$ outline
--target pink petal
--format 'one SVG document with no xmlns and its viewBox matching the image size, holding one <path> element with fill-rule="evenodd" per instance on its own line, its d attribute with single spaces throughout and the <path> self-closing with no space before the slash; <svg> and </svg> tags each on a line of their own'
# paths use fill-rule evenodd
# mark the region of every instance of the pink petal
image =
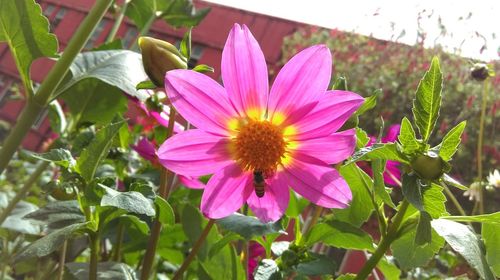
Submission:
<svg viewBox="0 0 500 280">
<path fill-rule="evenodd" d="M 144 159 L 153 163 L 157 163 L 157 161 L 156 146 L 150 141 L 146 138 L 141 138 L 136 145 L 131 145 L 131 148 L 139 154 Z"/>
<path fill-rule="evenodd" d="M 160 147 L 158 151 L 158 156 L 162 165 L 176 173 L 187 176 L 200 176 L 214 173 L 219 170 L 232 163 L 228 150 L 229 139 L 211 134 L 198 129 L 192 129 L 175 135 L 165 141 Z"/>
<path fill-rule="evenodd" d="M 152 111 L 148 113 L 161 125 L 168 128 L 169 122 L 168 112 L 162 111 L 164 112 L 160 112 Z M 174 133 L 179 133 L 185 130 L 183 126 L 177 122 L 175 122 L 174 125 Z"/>
<path fill-rule="evenodd" d="M 304 154 L 314 157 L 329 164 L 334 164 L 339 163 L 348 158 L 353 153 L 356 146 L 355 129 L 350 129 L 345 131 L 334 133 L 328 136 L 304 140 L 299 142 L 297 150 Z"/>
<path fill-rule="evenodd" d="M 267 67 L 264 55 L 257 42 L 246 25 L 242 26 L 235 24 L 230 33 L 223 50 L 221 66 L 221 71 L 223 82 L 232 103 L 241 116 L 247 116 L 251 110 L 250 117 L 261 117 L 265 112 L 266 105 L 269 88 Z"/>
<path fill-rule="evenodd" d="M 396 186 L 400 185 L 401 179 L 401 172 L 399 168 L 398 169 L 399 163 L 400 162 L 392 161 L 387 161 L 386 165 L 386 169 L 383 175 L 384 179 L 384 182 L 389 185 Z M 399 183 L 395 181 L 393 177 L 395 177 L 398 181 L 399 179 Z M 388 174 L 390 173 L 391 175 Z"/>
<path fill-rule="evenodd" d="M 171 102 L 184 119 L 196 127 L 215 134 L 224 136 L 228 135 L 228 127 L 230 119 L 237 115 L 230 103 L 223 87 L 206 75 L 190 70 L 173 70 L 166 73 L 165 82 L 166 92 Z"/>
<path fill-rule="evenodd" d="M 296 192 L 312 202 L 318 205 L 328 208 L 345 208 L 352 199 L 352 193 L 345 181 L 335 169 L 316 159 L 300 153 L 295 153 L 290 165 L 285 167 L 284 173 L 286 174 L 289 184 Z"/>
<path fill-rule="evenodd" d="M 327 136 L 338 130 L 361 105 L 364 100 L 360 95 L 351 92 L 334 90 L 336 91 L 329 91 L 322 96 L 322 98 L 314 108 L 304 117 L 303 117 L 292 125 L 295 127 L 296 133 L 295 138 L 303 140 L 318 137 Z"/>
<path fill-rule="evenodd" d="M 248 198 L 253 190 L 252 185 L 252 176 L 250 172 L 243 172 L 239 166 L 235 164 L 231 164 L 213 175 L 208 182 L 203 193 L 201 204 L 201 210 L 206 217 L 213 219 L 217 219 L 226 217 L 237 211 L 244 203 Z"/>
<path fill-rule="evenodd" d="M 203 189 L 205 188 L 205 184 L 202 183 L 198 178 L 194 178 L 194 177 L 178 175 L 179 182 L 185 186 L 192 189 Z"/>
<path fill-rule="evenodd" d="M 395 142 L 400 132 L 400 126 L 399 124 L 395 124 L 390 126 L 386 135 L 386 136 L 381 139 L 383 144 L 384 143 L 391 142 Z"/>
<path fill-rule="evenodd" d="M 259 199 L 254 190 L 247 201 L 247 202 L 253 213 L 263 222 L 273 222 L 282 217 L 288 206 L 289 198 L 289 190 L 286 179 L 282 174 L 277 174 L 274 178 L 266 180 L 265 195 Z"/>
<path fill-rule="evenodd" d="M 285 117 L 293 115 L 291 113 L 307 104 L 316 102 L 327 90 L 331 78 L 332 66 L 332 59 L 329 49 L 324 45 L 317 45 L 308 48 L 295 55 L 281 70 L 278 74 L 271 89 L 268 106 L 269 114 L 270 119 Z M 293 113 L 294 117 L 300 117 Z"/>
</svg>

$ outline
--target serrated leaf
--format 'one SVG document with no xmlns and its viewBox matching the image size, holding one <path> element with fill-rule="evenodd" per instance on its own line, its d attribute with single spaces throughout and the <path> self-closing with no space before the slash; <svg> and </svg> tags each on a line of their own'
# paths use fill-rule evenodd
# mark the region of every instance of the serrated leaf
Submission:
<svg viewBox="0 0 500 280">
<path fill-rule="evenodd" d="M 14 261 L 17 262 L 24 259 L 32 257 L 42 257 L 47 255 L 58 249 L 62 245 L 64 241 L 72 237 L 76 233 L 87 227 L 87 223 L 79 223 L 77 224 L 73 224 L 63 228 L 53 231 L 45 236 L 37 240 L 30 244 L 15 256 Z"/>
<path fill-rule="evenodd" d="M 451 216 L 441 217 L 444 219 L 461 222 L 478 222 L 488 224 L 496 224 L 500 225 L 500 212 L 495 212 L 495 213 L 479 215 L 471 216 Z"/>
<path fill-rule="evenodd" d="M 372 109 L 376 106 L 378 97 L 382 92 L 382 90 L 381 89 L 377 89 L 371 96 L 365 98 L 365 99 L 363 103 L 358 109 L 355 113 L 355 114 L 359 116 Z"/>
<path fill-rule="evenodd" d="M 481 232 L 486 248 L 486 257 L 488 262 L 496 276 L 500 277 L 500 220 L 496 219 L 499 223 L 494 224 L 488 223 L 483 224 Z"/>
<path fill-rule="evenodd" d="M 100 262 L 97 266 L 97 279 L 116 280 L 134 280 L 138 279 L 134 270 L 134 269 L 123 263 L 109 262 Z M 71 280 L 85 280 L 89 279 L 89 263 L 78 263 L 74 262 L 72 263 L 68 263 L 65 265 L 66 269 L 66 272 Z"/>
<path fill-rule="evenodd" d="M 387 257 L 382 257 L 377 265 L 377 267 L 383 274 L 386 280 L 398 280 L 400 279 L 401 271 L 398 267 L 387 259 Z"/>
<path fill-rule="evenodd" d="M 464 130 L 466 125 L 466 121 L 463 121 L 457 125 L 447 133 L 444 137 L 439 149 L 439 156 L 445 161 L 449 161 L 455 153 L 461 141 L 461 136 Z"/>
<path fill-rule="evenodd" d="M 369 136 L 368 135 L 364 130 L 358 127 L 356 127 L 356 147 L 359 149 L 365 147 L 366 145 L 370 140 Z"/>
<path fill-rule="evenodd" d="M 136 97 L 141 100 L 145 100 L 149 95 L 143 91 L 137 91 L 135 87 L 139 83 L 147 79 L 147 76 L 143 68 L 141 55 L 135 52 L 124 50 L 110 50 L 106 51 L 99 51 L 85 52 L 78 55 L 70 66 L 70 70 L 72 75 L 71 79 L 67 82 L 61 85 L 56 91 L 52 98 L 55 98 L 68 90 L 78 83 L 86 79 L 97 79 L 109 85 L 117 88 L 132 96 Z"/>
<path fill-rule="evenodd" d="M 187 32 L 184 35 L 182 40 L 180 44 L 180 51 L 183 56 L 189 60 L 191 56 L 191 34 L 192 28 L 189 28 Z"/>
<path fill-rule="evenodd" d="M 93 179 L 98 166 L 101 161 L 105 158 L 108 153 L 112 143 L 114 137 L 118 132 L 121 127 L 124 123 L 124 121 L 121 121 L 108 125 L 97 132 L 93 140 L 88 147 L 83 150 L 80 156 L 77 161 L 76 168 L 87 182 L 89 182 Z"/>
<path fill-rule="evenodd" d="M 416 93 L 416 97 L 413 102 L 413 106 L 412 110 L 415 122 L 424 142 L 427 142 L 436 124 L 441 104 L 441 94 L 443 81 L 438 58 L 434 56 L 429 69 L 419 83 Z"/>
<path fill-rule="evenodd" d="M 159 196 L 156 196 L 154 202 L 156 206 L 157 215 L 157 219 L 164 225 L 171 225 L 175 224 L 175 215 L 173 210 L 169 203 L 166 200 Z"/>
<path fill-rule="evenodd" d="M 405 117 L 402 120 L 401 124 L 400 133 L 398 137 L 399 141 L 402 145 L 404 153 L 409 154 L 411 154 L 421 150 L 422 146 L 417 140 L 416 137 L 415 132 L 412 125 L 409 120 Z"/>
<path fill-rule="evenodd" d="M 453 221 L 442 219 L 432 220 L 431 224 L 435 231 L 446 240 L 447 243 L 457 252 L 462 255 L 467 262 L 478 272 L 482 279 L 491 280 L 495 279 L 495 278 L 486 260 L 485 253 L 482 248 L 481 242 L 474 232 L 468 227 L 462 224 Z"/>
<path fill-rule="evenodd" d="M 138 192 L 132 191 L 124 192 L 120 192 L 107 187 L 103 185 L 100 186 L 107 191 L 103 196 L 100 205 L 103 206 L 112 206 L 117 208 L 122 209 L 130 213 L 140 214 L 149 216 L 153 216 L 156 214 L 151 201 L 147 199 L 144 195 Z"/>
<path fill-rule="evenodd" d="M 269 234 L 274 233 L 279 233 L 286 234 L 282 226 L 280 221 L 272 223 L 264 223 L 255 217 L 247 216 L 236 213 L 224 218 L 220 219 L 216 221 L 221 227 L 227 230 L 237 233 L 246 239 L 250 239 L 255 236 L 260 236 Z"/>
<path fill-rule="evenodd" d="M 46 153 L 32 153 L 32 157 L 45 161 L 52 162 L 65 168 L 72 168 L 77 163 L 71 154 L 70 151 L 69 151 L 65 149 L 59 148 L 57 149 L 53 149 Z"/>
<path fill-rule="evenodd" d="M 196 65 L 192 70 L 197 72 L 204 73 L 212 73 L 214 72 L 214 68 L 204 64 L 198 64 L 200 65 Z"/>
<path fill-rule="evenodd" d="M 320 242 L 333 247 L 349 249 L 374 251 L 373 240 L 369 235 L 360 229 L 344 222 L 338 221 L 332 221 L 327 223 L 319 223 L 313 227 L 308 235 L 307 234 L 305 245 L 310 246 L 318 242 Z"/>
<path fill-rule="evenodd" d="M 402 177 L 402 190 L 403 194 L 408 201 L 416 208 L 420 211 L 424 211 L 424 208 L 422 194 L 422 188 L 419 182 L 420 179 L 414 174 L 411 175 L 406 173 Z"/>
<path fill-rule="evenodd" d="M 85 217 L 81 210 L 77 201 L 75 200 L 70 200 L 68 201 L 57 201 L 51 202 L 42 208 L 30 213 L 23 218 L 36 221 L 39 223 L 47 226 L 50 230 L 59 229 L 73 224 L 85 222 Z"/>
<path fill-rule="evenodd" d="M 383 165 L 382 160 L 377 159 L 372 161 L 372 166 L 374 186 L 375 195 L 380 198 L 383 202 L 392 208 L 395 209 L 396 207 L 393 202 L 390 195 L 389 190 L 385 185 L 383 175 L 385 167 L 385 160 Z"/>
<path fill-rule="evenodd" d="M 430 215 L 425 211 L 421 211 L 420 213 L 419 220 L 417 226 L 416 232 L 415 243 L 416 245 L 421 246 L 430 243 L 432 240 L 432 230 L 431 225 L 430 223 L 432 219 Z"/>
<path fill-rule="evenodd" d="M 348 164 L 362 160 L 372 159 L 376 159 L 389 160 L 396 161 L 404 163 L 409 163 L 398 150 L 396 143 L 378 143 L 371 146 L 362 148 L 353 154 L 351 158 L 345 163 Z"/>
<path fill-rule="evenodd" d="M 53 34 L 49 33 L 49 22 L 42 12 L 41 6 L 33 0 L 17 0 L 15 1 L 0 1 L 0 42 L 7 42 L 11 51 L 24 84 L 27 89 L 31 89 L 30 67 L 33 61 L 40 57 L 56 57 L 56 53 L 58 49 L 57 37 Z"/>
</svg>

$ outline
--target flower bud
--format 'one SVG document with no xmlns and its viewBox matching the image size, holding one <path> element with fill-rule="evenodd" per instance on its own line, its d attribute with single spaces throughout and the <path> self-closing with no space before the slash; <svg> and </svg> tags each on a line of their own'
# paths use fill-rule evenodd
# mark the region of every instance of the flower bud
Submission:
<svg viewBox="0 0 500 280">
<path fill-rule="evenodd" d="M 482 63 L 477 63 L 473 65 L 473 66 L 470 70 L 471 76 L 474 80 L 481 81 L 483 81 L 487 79 L 490 75 L 489 70 L 487 65 Z"/>
<path fill-rule="evenodd" d="M 164 85 L 165 72 L 176 69 L 187 69 L 187 61 L 177 49 L 175 46 L 165 41 L 149 37 L 139 37 L 138 43 L 141 50 L 144 69 L 148 76 L 155 85 L 162 88 Z"/>
<path fill-rule="evenodd" d="M 432 152 L 427 152 L 429 153 L 419 155 L 414 159 L 412 160 L 411 165 L 412 168 L 421 178 L 429 180 L 433 180 L 437 179 L 442 176 L 445 165 L 440 157 L 436 153 Z"/>
</svg>

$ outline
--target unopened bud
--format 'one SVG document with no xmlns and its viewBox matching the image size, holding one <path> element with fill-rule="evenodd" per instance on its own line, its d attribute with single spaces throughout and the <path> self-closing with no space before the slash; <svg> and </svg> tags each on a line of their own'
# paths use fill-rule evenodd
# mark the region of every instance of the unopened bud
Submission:
<svg viewBox="0 0 500 280">
<path fill-rule="evenodd" d="M 442 159 L 437 154 L 432 152 L 428 152 L 427 154 L 423 154 L 419 155 L 414 159 L 412 160 L 411 165 L 412 169 L 423 179 L 432 180 L 438 179 L 444 173 L 444 169 L 445 165 Z"/>
<path fill-rule="evenodd" d="M 165 41 L 149 37 L 139 37 L 138 42 L 142 55 L 143 66 L 148 76 L 155 85 L 159 87 L 163 87 L 165 74 L 168 71 L 176 69 L 187 69 L 187 61 L 177 49 L 175 46 Z"/>
<path fill-rule="evenodd" d="M 471 77 L 474 79 L 478 81 L 483 81 L 487 79 L 490 75 L 489 70 L 487 65 L 483 63 L 477 63 L 473 65 L 474 66 L 470 69 Z"/>
</svg>

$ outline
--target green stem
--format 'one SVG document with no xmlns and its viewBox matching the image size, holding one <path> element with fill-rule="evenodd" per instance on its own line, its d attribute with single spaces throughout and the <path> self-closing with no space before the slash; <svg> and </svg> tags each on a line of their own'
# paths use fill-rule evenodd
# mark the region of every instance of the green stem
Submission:
<svg viewBox="0 0 500 280">
<path fill-rule="evenodd" d="M 0 215 L 0 224 L 2 224 L 10 214 L 13 210 L 17 204 L 28 192 L 31 188 L 34 183 L 35 183 L 46 168 L 48 167 L 49 163 L 48 161 L 41 162 L 25 183 L 22 188 L 18 190 L 15 196 L 9 203 L 7 206 Z"/>
<path fill-rule="evenodd" d="M 315 205 L 310 219 L 308 219 L 304 226 L 304 227 L 302 230 L 302 237 L 301 239 L 303 240 L 317 222 L 323 210 L 323 207 L 316 205 Z"/>
<path fill-rule="evenodd" d="M 139 36 L 144 36 L 148 34 L 150 29 L 154 22 L 157 18 L 154 12 L 151 16 L 140 31 L 138 35 Z M 132 50 L 138 49 L 137 48 L 138 44 L 138 40 L 135 40 L 134 44 L 129 48 Z"/>
<path fill-rule="evenodd" d="M 58 272 L 58 280 L 63 280 L 64 276 L 64 269 L 66 256 L 67 248 L 67 240 L 64 242 L 60 252 Z"/>
<path fill-rule="evenodd" d="M 124 224 L 120 222 L 118 227 L 116 244 L 115 245 L 113 259 L 114 262 L 120 262 L 121 258 L 121 248 L 124 236 L 124 228 L 125 230 Z"/>
<path fill-rule="evenodd" d="M 177 280 L 181 279 L 182 275 L 193 260 L 199 250 L 203 244 L 208 234 L 213 226 L 216 220 L 210 219 L 204 229 L 200 236 L 194 245 L 190 253 L 186 259 L 184 261 L 181 266 L 176 272 L 172 279 Z"/>
<path fill-rule="evenodd" d="M 99 259 L 98 261 L 99 256 L 100 244 L 99 236 L 98 232 L 89 235 L 90 243 L 90 247 L 91 253 L 90 258 L 89 279 L 90 280 L 97 280 L 98 265 Z"/>
<path fill-rule="evenodd" d="M 123 21 L 129 2 L 128 0 L 124 2 L 120 9 L 120 11 L 118 15 L 115 19 L 115 22 L 107 38 L 106 42 L 108 43 L 114 40 L 115 37 L 120 26 Z"/>
<path fill-rule="evenodd" d="M 477 150 L 477 167 L 478 179 L 481 186 L 480 190 L 479 210 L 480 214 L 484 214 L 484 195 L 482 182 L 483 176 L 482 156 L 483 150 L 483 138 L 484 130 L 485 116 L 487 101 L 489 79 L 484 80 L 483 88 L 482 99 L 480 119 L 480 124 L 478 137 Z"/>
<path fill-rule="evenodd" d="M 0 174 L 3 172 L 16 150 L 21 144 L 23 139 L 27 134 L 41 112 L 47 105 L 53 93 L 65 76 L 68 71 L 70 66 L 74 59 L 81 50 L 87 41 L 95 27 L 104 15 L 113 0 L 98 0 L 80 26 L 72 38 L 59 59 L 44 80 L 37 92 L 32 99 L 28 99 L 26 104 L 14 127 L 6 138 L 0 151 Z"/>
<path fill-rule="evenodd" d="M 445 192 L 461 215 L 463 216 L 467 216 L 467 215 L 454 195 L 448 187 L 442 182 L 441 181 L 441 186 L 442 186 Z"/>
<path fill-rule="evenodd" d="M 381 240 L 376 250 L 373 255 L 369 258 L 355 278 L 357 280 L 366 279 L 370 274 L 384 255 L 393 241 L 398 237 L 398 231 L 404 217 L 404 215 L 409 205 L 408 200 L 404 199 L 397 213 L 394 217 L 392 222 L 389 226 L 387 230 L 387 234 Z"/>
</svg>

